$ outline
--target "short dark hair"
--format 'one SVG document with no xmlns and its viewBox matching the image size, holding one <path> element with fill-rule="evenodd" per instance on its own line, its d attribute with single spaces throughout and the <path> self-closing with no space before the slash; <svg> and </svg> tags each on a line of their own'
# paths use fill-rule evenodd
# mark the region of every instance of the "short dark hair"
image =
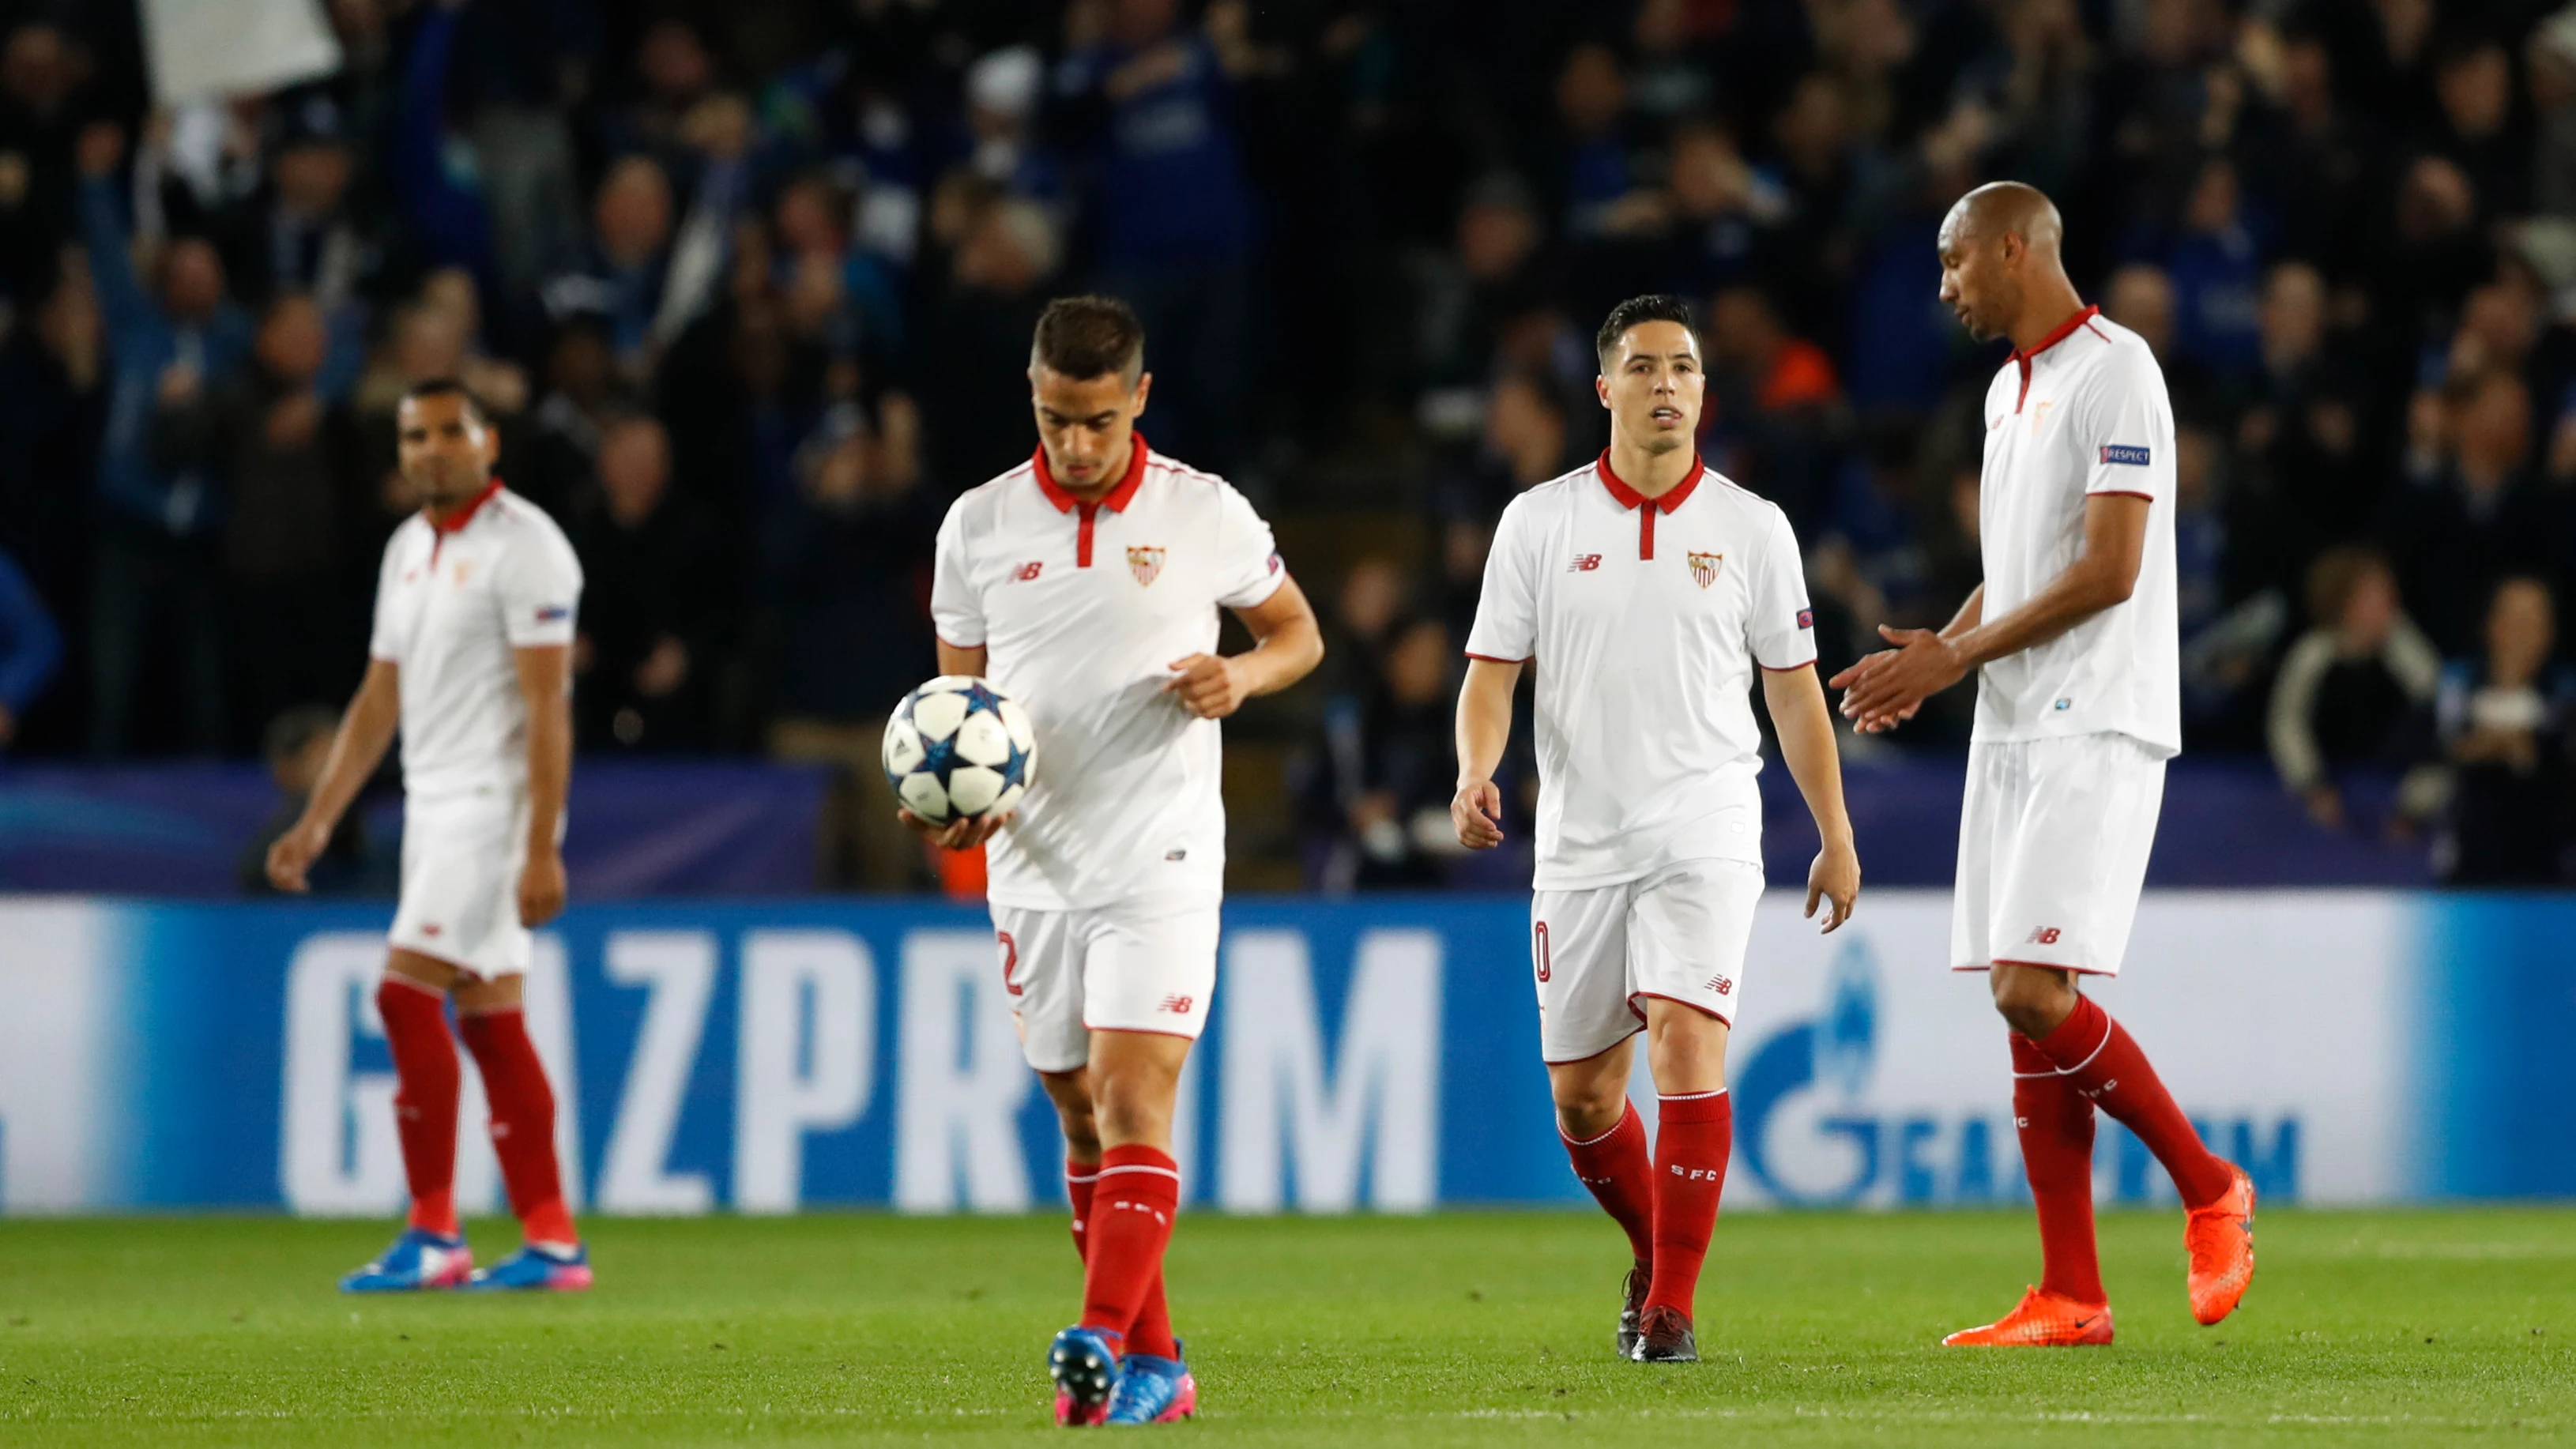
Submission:
<svg viewBox="0 0 2576 1449">
<path fill-rule="evenodd" d="M 1596 357 L 1605 375 L 1621 338 L 1634 327 L 1650 322 L 1670 322 L 1680 324 L 1698 342 L 1698 332 L 1692 310 L 1687 302 L 1671 294 L 1646 294 L 1623 301 L 1612 309 L 1596 334 Z"/>
<path fill-rule="evenodd" d="M 1125 302 L 1111 297 L 1087 295 L 1051 300 L 1038 321 L 1032 347 L 1032 364 L 1080 381 L 1113 374 L 1134 378 L 1143 367 L 1144 333 L 1140 320 Z"/>
<path fill-rule="evenodd" d="M 409 402 L 432 397 L 452 395 L 462 399 L 469 413 L 479 422 L 488 422 L 489 416 L 480 401 L 460 378 L 449 376 L 428 379 L 412 384 L 400 395 L 399 402 Z"/>
</svg>

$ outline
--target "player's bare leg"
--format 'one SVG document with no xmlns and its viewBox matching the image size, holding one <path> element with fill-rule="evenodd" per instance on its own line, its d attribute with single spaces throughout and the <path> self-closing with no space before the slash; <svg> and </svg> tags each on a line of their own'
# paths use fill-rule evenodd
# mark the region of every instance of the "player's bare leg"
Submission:
<svg viewBox="0 0 2576 1449">
<path fill-rule="evenodd" d="M 2043 1238 L 2044 1278 L 2003 1321 L 1949 1336 L 1945 1343 L 1973 1346 L 2109 1343 L 2113 1324 L 2096 1265 L 2091 1203 L 2092 1109 L 2097 1105 L 2135 1133 L 2167 1168 L 2187 1206 L 2188 1287 L 2194 1315 L 2203 1324 L 2215 1324 L 2233 1310 L 2253 1274 L 2253 1190 L 2247 1175 L 2208 1150 L 2126 1031 L 2078 990 L 2074 972 L 2050 967 L 1997 962 L 1989 976 L 1997 1009 L 2014 1031 L 2017 1120 Z"/>
<path fill-rule="evenodd" d="M 1059 1387 L 1059 1418 L 1071 1422 L 1154 1422 L 1186 1417 L 1195 1412 L 1196 1385 L 1184 1366 L 1164 1299 L 1162 1261 L 1179 1205 L 1179 1166 L 1171 1154 L 1171 1126 L 1179 1078 L 1191 1041 L 1151 1032 L 1096 1030 L 1090 1034 L 1090 1062 L 1078 1073 L 1046 1074 L 1067 1133 L 1069 1167 L 1080 1161 L 1076 1131 L 1086 1131 L 1099 1150 L 1079 1239 L 1085 1261 L 1084 1309 L 1079 1325 L 1060 1335 L 1050 1357 Z M 1072 1106 L 1076 1086 L 1088 1088 Z"/>
<path fill-rule="evenodd" d="M 1723 1083 L 1728 1024 L 1712 1015 L 1674 1001 L 1646 999 L 1648 1062 L 1659 1096 L 1657 1144 L 1647 1173 L 1643 1202 L 1647 1239 L 1637 1261 L 1645 1279 L 1641 1294 L 1633 1271 L 1627 1288 L 1638 1313 L 1629 1355 L 1641 1362 L 1685 1362 L 1697 1359 L 1692 1318 L 1695 1291 L 1712 1233 L 1731 1147 L 1731 1103 Z M 1557 1102 L 1560 1128 L 1582 1175 L 1584 1149 L 1614 1145 L 1635 1118 L 1625 1095 L 1633 1038 L 1594 1057 L 1550 1066 L 1551 1090 Z M 1637 1242 L 1638 1187 L 1633 1160 L 1617 1173 L 1617 1181 L 1594 1187 L 1596 1196 Z M 1636 1123 L 1634 1155 L 1643 1156 L 1642 1123 Z M 1623 1304 L 1622 1340 L 1630 1333 Z"/>
<path fill-rule="evenodd" d="M 1642 1122 L 1627 1094 L 1635 1040 L 1633 1035 L 1591 1058 L 1548 1066 L 1559 1132 L 1575 1174 L 1628 1237 L 1633 1263 L 1624 1278 L 1615 1341 L 1620 1358 L 1633 1358 L 1653 1265 L 1653 1167 Z"/>
<path fill-rule="evenodd" d="M 392 950 L 376 997 L 396 1071 L 395 1121 L 411 1200 L 405 1231 L 383 1255 L 342 1279 L 343 1291 L 372 1292 L 462 1287 L 470 1278 L 473 1262 L 454 1207 L 453 1184 L 461 1076 L 456 1046 L 447 1022 L 446 1003 L 454 967 L 398 947 Z"/>
</svg>

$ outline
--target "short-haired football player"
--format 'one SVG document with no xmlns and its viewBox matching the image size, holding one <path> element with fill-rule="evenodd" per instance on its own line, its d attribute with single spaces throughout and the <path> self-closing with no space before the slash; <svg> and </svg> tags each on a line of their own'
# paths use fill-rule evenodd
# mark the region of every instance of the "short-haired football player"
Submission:
<svg viewBox="0 0 2576 1449">
<path fill-rule="evenodd" d="M 1667 296 L 1622 302 L 1599 328 L 1597 394 L 1611 416 L 1610 445 L 1596 461 L 1520 495 L 1504 510 L 1488 558 L 1456 720 L 1459 779 L 1452 815 L 1462 845 L 1490 849 L 1504 839 L 1494 771 L 1507 745 L 1515 685 L 1525 667 L 1535 670 L 1538 798 L 1531 948 L 1541 1033 L 1560 1133 L 1576 1174 L 1627 1234 L 1632 1252 L 1616 1338 L 1621 1355 L 1642 1362 L 1695 1362 L 1694 1298 L 1732 1148 L 1724 1053 L 1743 995 L 1752 916 L 1763 887 L 1759 732 L 1750 698 L 1757 674 L 1781 752 L 1818 825 L 1823 845 L 1807 877 L 1807 915 L 1827 899 L 1827 932 L 1851 916 L 1860 874 L 1843 798 L 1832 718 L 1816 674 L 1812 622 L 1797 542 L 1781 509 L 1704 467 L 1694 448 L 1704 389 L 1703 351 L 1686 306 Z M 1627 1092 L 1634 1036 L 1642 1030 L 1660 1106 L 1653 1153 Z"/>
<path fill-rule="evenodd" d="M 2015 1120 L 2042 1236 L 2043 1277 L 2002 1320 L 1949 1335 L 1948 1345 L 2046 1346 L 2111 1343 L 2114 1327 L 2098 1267 L 2092 1208 L 2093 1109 L 2104 1109 L 2156 1153 L 2186 1203 L 2187 1293 L 2196 1319 L 2214 1325 L 2234 1309 L 2252 1278 L 2254 1189 L 2246 1174 L 2209 1151 L 2132 1038 L 2077 987 L 2082 976 L 2119 974 L 2154 842 L 2167 760 L 2181 750 L 2174 517 L 2176 426 L 2159 364 L 2144 339 L 2085 306 L 2061 265 L 2062 219 L 2047 197 L 2023 183 L 1997 182 L 1967 193 L 1939 229 L 1940 297 L 1978 340 L 2010 339 L 2014 349 L 1987 391 L 1981 501 L 1983 581 L 1941 631 L 1881 629 L 1892 645 L 1835 676 L 1844 714 L 1868 732 L 1892 729 L 1972 670 L 1980 677 L 1961 826 L 1951 958 L 1954 970 L 1988 972 L 1993 1001 L 2011 1029 Z"/>
<path fill-rule="evenodd" d="M 1219 723 L 1249 698 L 1286 688 L 1317 665 L 1323 650 L 1313 610 L 1281 564 L 1268 526 L 1228 482 L 1152 451 L 1135 425 L 1149 398 L 1142 326 L 1125 303 L 1095 296 L 1055 300 L 1037 324 L 1028 374 L 1040 446 L 1027 462 L 959 497 L 938 532 L 932 603 L 942 673 L 986 677 L 1028 709 L 1040 748 L 1031 788 L 1012 815 L 935 827 L 904 811 L 905 820 L 952 848 L 988 847 L 989 899 L 1002 973 L 1028 1058 L 1061 1116 L 1075 1241 L 1086 1266 L 1081 1321 L 1056 1336 L 1049 1353 L 1060 1423 L 1161 1423 L 1193 1414 L 1197 1396 L 1166 1306 L 1161 1264 L 1180 1198 L 1170 1126 L 1180 1070 L 1208 1015 L 1215 978 L 1225 843 Z M 1257 642 L 1241 655 L 1217 655 L 1220 609 L 1233 611 Z"/>
<path fill-rule="evenodd" d="M 423 504 L 388 540 L 380 572 L 368 669 L 342 720 L 303 817 L 271 847 L 267 873 L 282 890 L 303 891 L 307 871 L 399 730 L 406 801 L 397 910 L 378 1001 L 398 1080 L 393 1106 L 412 1200 L 408 1228 L 382 1257 L 342 1279 L 345 1291 L 457 1288 L 586 1289 L 593 1275 L 560 1186 L 553 1091 L 524 1025 L 523 988 L 535 928 L 561 912 L 567 890 L 560 848 L 570 767 L 569 664 L 582 571 L 557 523 L 494 476 L 499 436 L 459 382 L 419 383 L 402 397 L 396 414 L 399 471 Z M 525 1242 L 518 1254 L 476 1272 L 452 1200 L 461 1076 L 445 1013 L 449 1000 L 487 1088 L 491 1138 Z"/>
</svg>

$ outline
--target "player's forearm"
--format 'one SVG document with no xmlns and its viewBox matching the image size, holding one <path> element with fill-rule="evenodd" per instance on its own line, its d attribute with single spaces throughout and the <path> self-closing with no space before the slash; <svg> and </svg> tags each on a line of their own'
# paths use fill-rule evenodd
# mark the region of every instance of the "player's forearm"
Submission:
<svg viewBox="0 0 2576 1449">
<path fill-rule="evenodd" d="M 2129 599 L 2134 586 L 2134 569 L 2121 571 L 2088 552 L 2025 604 L 1990 622 L 1981 622 L 1950 639 L 1971 672 L 1987 663 L 2051 641 L 2096 615 Z"/>
<path fill-rule="evenodd" d="M 1254 648 L 1235 658 L 1234 663 L 1242 671 L 1248 696 L 1268 695 L 1285 689 L 1306 676 L 1320 663 L 1324 652 L 1320 629 L 1310 614 L 1287 621 L 1257 641 Z"/>
<path fill-rule="evenodd" d="M 1955 641 L 1962 635 L 1976 628 L 1983 622 L 1983 585 L 1981 581 L 1972 591 L 1950 622 L 1941 629 L 1940 635 L 1943 639 Z"/>
<path fill-rule="evenodd" d="M 571 728 L 569 700 L 559 695 L 547 701 L 530 703 L 528 732 L 528 848 L 532 857 L 556 850 L 568 791 L 571 757 Z"/>
<path fill-rule="evenodd" d="M 1473 659 L 1461 691 L 1455 728 L 1460 787 L 1491 779 L 1508 744 L 1512 696 L 1521 666 Z"/>
<path fill-rule="evenodd" d="M 1764 674 L 1765 696 L 1783 759 L 1815 821 L 1824 845 L 1850 848 L 1854 839 L 1847 812 L 1831 713 L 1821 686 L 1812 667 L 1792 671 L 1768 672 Z"/>
<path fill-rule="evenodd" d="M 390 666 L 376 660 L 344 713 L 319 779 L 307 801 L 303 814 L 304 820 L 334 827 L 380 764 L 397 731 L 400 711 L 399 693 L 390 676 Z"/>
</svg>

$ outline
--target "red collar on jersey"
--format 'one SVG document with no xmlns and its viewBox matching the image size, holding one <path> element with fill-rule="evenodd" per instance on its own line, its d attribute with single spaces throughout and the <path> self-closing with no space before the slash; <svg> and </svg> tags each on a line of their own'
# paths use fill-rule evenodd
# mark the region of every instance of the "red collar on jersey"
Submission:
<svg viewBox="0 0 2576 1449">
<path fill-rule="evenodd" d="M 1650 502 L 1663 513 L 1670 514 L 1677 510 L 1695 490 L 1705 471 L 1703 460 L 1695 455 L 1690 470 L 1679 483 L 1651 501 L 1618 478 L 1611 466 L 1609 452 L 1605 449 L 1597 460 L 1596 469 L 1606 489 L 1623 509 L 1633 509 Z"/>
<path fill-rule="evenodd" d="M 460 532 L 487 503 L 503 489 L 503 481 L 494 476 L 483 490 L 456 510 L 445 521 L 425 507 L 423 511 L 437 535 L 444 536 Z"/>
<path fill-rule="evenodd" d="M 1131 434 L 1131 456 L 1124 476 L 1118 484 L 1097 501 L 1097 506 L 1122 513 L 1141 485 L 1147 464 L 1148 444 L 1140 431 Z M 1056 483 L 1051 474 L 1043 445 L 1034 454 L 1034 475 L 1043 494 L 1060 513 L 1071 513 L 1082 501 Z"/>
<path fill-rule="evenodd" d="M 2099 315 L 2099 305 L 2089 305 L 2068 318 L 2051 331 L 2037 344 L 2026 351 L 2017 348 L 2010 356 L 2010 360 L 2027 368 L 2030 359 L 2054 346 Z"/>
</svg>

